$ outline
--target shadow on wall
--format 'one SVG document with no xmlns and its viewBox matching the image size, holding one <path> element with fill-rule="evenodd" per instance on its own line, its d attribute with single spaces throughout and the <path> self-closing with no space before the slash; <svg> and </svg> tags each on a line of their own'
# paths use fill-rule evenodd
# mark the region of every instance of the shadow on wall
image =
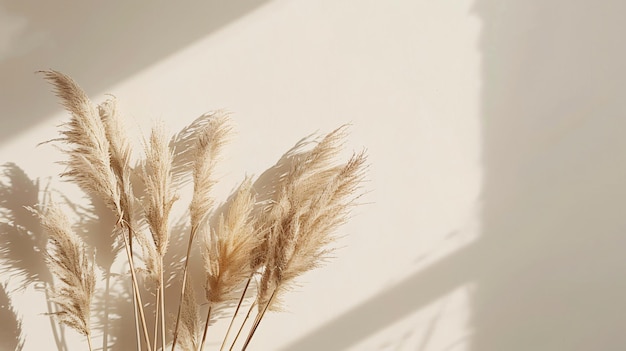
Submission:
<svg viewBox="0 0 626 351">
<path fill-rule="evenodd" d="M 471 296 L 471 324 L 467 326 L 471 336 L 466 342 L 470 351 L 578 350 L 626 350 L 626 299 L 626 268 L 626 221 L 624 201 L 626 197 L 626 105 L 626 45 L 624 41 L 626 2 L 606 0 L 592 2 L 581 0 L 538 1 L 518 0 L 495 1 L 478 0 L 474 9 L 484 23 L 480 46 L 483 58 L 481 108 L 484 172 L 482 223 L 481 237 L 474 243 L 421 271 L 282 349 L 304 351 L 345 349 L 460 286 L 471 283 L 476 287 Z M 428 350 L 427 344 L 411 349 Z"/>
<path fill-rule="evenodd" d="M 28 2 L 13 0 L 0 0 L 0 86 L 0 102 L 2 117 L 2 128 L 0 132 L 0 142 L 37 122 L 49 114 L 56 105 L 53 98 L 46 91 L 39 88 L 41 79 L 33 73 L 38 70 L 52 68 L 68 73 L 81 84 L 86 91 L 99 92 L 170 54 L 175 52 L 264 4 L 267 0 L 221 1 L 214 0 L 190 3 L 186 6 L 177 2 L 161 1 L 111 2 L 78 2 L 66 0 L 51 2 Z"/>
<path fill-rule="evenodd" d="M 623 267 L 626 250 L 626 221 L 624 201 L 626 197 L 626 101 L 626 45 L 624 41 L 626 2 L 607 0 L 590 2 L 582 0 L 569 1 L 509 0 L 496 2 L 478 1 L 477 11 L 484 21 L 481 49 L 483 54 L 483 82 L 482 103 L 484 150 L 483 232 L 480 245 L 489 262 L 475 274 L 477 289 L 472 306 L 474 335 L 471 350 L 626 350 L 626 299 L 626 271 Z"/>
</svg>

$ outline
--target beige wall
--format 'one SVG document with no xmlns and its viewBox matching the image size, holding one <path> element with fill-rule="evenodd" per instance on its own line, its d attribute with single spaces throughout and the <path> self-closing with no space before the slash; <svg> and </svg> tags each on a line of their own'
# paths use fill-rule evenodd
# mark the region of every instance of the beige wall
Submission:
<svg viewBox="0 0 626 351">
<path fill-rule="evenodd" d="M 177 4 L 167 2 L 79 5 L 64 1 L 63 12 L 57 6 L 10 1 L 0 2 L 0 162 L 16 162 L 29 176 L 46 182 L 61 170 L 54 148 L 34 145 L 55 136 L 55 126 L 66 118 L 41 78 L 31 72 L 51 67 L 73 76 L 97 102 L 112 92 L 118 99 L 135 136 L 147 131 L 152 120 L 161 119 L 173 132 L 205 111 L 222 108 L 231 111 L 238 132 L 226 151 L 218 194 L 223 197 L 246 174 L 260 174 L 301 137 L 351 122 L 348 150 L 367 148 L 371 163 L 364 201 L 341 231 L 336 260 L 302 278 L 302 286 L 285 298 L 288 312 L 267 316 L 252 344 L 256 350 L 617 350 L 626 347 L 621 327 L 626 321 L 624 253 L 626 170 L 622 132 L 625 126 L 623 24 L 624 5 L 617 1 L 453 1 L 249 1 L 227 4 L 217 1 Z M 26 350 L 52 349 L 53 340 L 42 294 L 31 288 L 14 293 L 15 305 L 23 317 Z M 70 350 L 84 349 L 84 340 L 68 330 Z M 74 189 L 53 179 L 51 184 L 74 196 Z M 219 324 L 209 339 L 213 346 L 224 326 Z M 93 343 L 103 344 L 99 332 Z"/>
</svg>

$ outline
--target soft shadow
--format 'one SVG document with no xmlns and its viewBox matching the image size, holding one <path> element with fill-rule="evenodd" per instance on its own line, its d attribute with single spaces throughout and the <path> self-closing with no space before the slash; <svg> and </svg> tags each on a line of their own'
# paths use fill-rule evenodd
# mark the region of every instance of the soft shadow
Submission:
<svg viewBox="0 0 626 351">
<path fill-rule="evenodd" d="M 471 343 L 471 350 L 626 350 L 626 334 L 622 331 L 626 321 L 626 270 L 622 269 L 626 250 L 626 220 L 624 202 L 626 195 L 626 139 L 623 134 L 626 129 L 626 47 L 624 41 L 626 2 L 609 0 L 594 1 L 574 0 L 545 1 L 511 0 L 497 2 L 478 0 L 476 10 L 484 23 L 481 43 L 483 80 L 482 100 L 484 181 L 481 247 L 489 264 L 475 274 L 477 289 L 472 302 L 474 336 Z"/>
<path fill-rule="evenodd" d="M 12 304 L 7 291 L 7 284 L 0 284 L 0 319 L 2 322 L 2 327 L 0 330 L 0 349 L 10 351 L 17 351 L 22 350 L 23 346 L 22 327 L 21 321 L 18 316 L 16 311 Z"/>
<path fill-rule="evenodd" d="M 92 94 L 98 93 L 171 54 L 228 24 L 264 4 L 269 0 L 221 1 L 213 0 L 182 4 L 170 1 L 98 2 L 78 2 L 66 0 L 51 2 L 28 2 L 16 0 L 2 0 L 0 4 L 0 17 L 6 20 L 0 22 L 0 30 L 11 36 L 6 48 L 0 47 L 0 76 L 3 82 L 0 86 L 0 104 L 4 118 L 0 134 L 0 141 L 15 135 L 49 115 L 56 106 L 51 95 L 47 91 L 37 88 L 41 82 L 33 73 L 38 70 L 52 68 L 68 73 L 79 82 L 84 89 Z"/>
<path fill-rule="evenodd" d="M 500 2 L 477 0 L 475 10 L 484 23 L 481 39 L 483 89 L 481 99 L 484 175 L 482 202 L 482 232 L 477 241 L 412 276 L 281 349 L 305 351 L 345 349 L 463 285 L 471 283 L 477 287 L 470 296 L 472 314 L 469 338 L 462 342 L 473 351 L 580 350 L 626 350 L 626 302 L 626 270 L 622 269 L 626 247 L 626 217 L 624 213 L 626 193 L 626 138 L 622 135 L 626 128 L 626 48 L 624 41 L 626 2 L 606 0 L 591 2 L 582 0 L 568 1 L 509 0 Z"/>
<path fill-rule="evenodd" d="M 47 236 L 42 230 L 36 217 L 28 208 L 36 208 L 39 203 L 40 186 L 38 180 L 30 179 L 20 167 L 12 163 L 8 163 L 1 166 L 3 171 L 0 186 L 0 271 L 5 278 L 12 281 L 11 286 L 17 285 L 13 289 L 24 289 L 29 286 L 33 286 L 44 293 L 53 283 L 52 277 L 45 264 L 44 254 L 47 240 Z M 50 315 L 50 324 L 57 350 L 61 351 L 66 350 L 66 346 L 63 329 L 56 324 Z M 11 339 L 14 334 L 2 334 L 1 343 L 20 345 L 20 339 Z M 53 306 L 48 301 L 46 313 L 56 312 Z M 7 295 L 7 306 L 10 292 L 5 284 L 4 291 Z M 13 319 L 1 319 L 9 323 Z"/>
<path fill-rule="evenodd" d="M 431 303 L 440 297 L 467 283 L 470 278 L 485 265 L 482 257 L 485 253 L 478 246 L 471 244 L 460 251 L 416 273 L 399 283 L 385 290 L 301 338 L 281 348 L 281 351 L 297 350 L 302 351 L 327 350 L 343 350 L 370 336 L 380 330 L 399 321 Z"/>
</svg>

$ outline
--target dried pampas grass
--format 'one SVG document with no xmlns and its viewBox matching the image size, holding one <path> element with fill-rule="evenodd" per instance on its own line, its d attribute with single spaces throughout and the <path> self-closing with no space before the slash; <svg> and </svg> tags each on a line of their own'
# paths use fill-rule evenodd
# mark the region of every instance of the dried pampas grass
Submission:
<svg viewBox="0 0 626 351">
<path fill-rule="evenodd" d="M 106 203 L 109 208 L 122 217 L 122 211 L 120 203 L 120 192 L 115 175 L 111 166 L 110 157 L 111 153 L 110 144 L 104 124 L 101 119 L 98 111 L 81 88 L 69 77 L 59 72 L 51 70 L 42 72 L 44 76 L 54 87 L 56 93 L 65 109 L 70 112 L 71 118 L 60 132 L 62 137 L 56 140 L 62 142 L 68 147 L 63 150 L 68 157 L 67 161 L 61 162 L 67 166 L 67 170 L 61 175 L 66 177 L 87 192 L 98 196 Z"/>
<path fill-rule="evenodd" d="M 201 116 L 174 136 L 168 136 L 160 126 L 155 127 L 144 144 L 144 153 L 136 163 L 132 159 L 132 144 L 125 134 L 115 98 L 111 98 L 96 106 L 72 79 L 56 71 L 46 71 L 42 74 L 53 86 L 63 105 L 70 112 L 70 120 L 62 126 L 60 139 L 67 169 L 62 176 L 76 184 L 91 196 L 100 198 L 117 217 L 117 224 L 110 230 L 123 240 L 127 258 L 135 316 L 136 350 L 176 350 L 204 350 L 207 331 L 213 320 L 229 314 L 223 312 L 236 306 L 220 349 L 227 348 L 231 329 L 241 305 L 250 305 L 249 311 L 230 346 L 231 351 L 237 344 L 237 337 L 245 330 L 249 331 L 240 349 L 246 349 L 267 311 L 278 311 L 284 294 L 299 276 L 319 266 L 330 256 L 338 227 L 345 222 L 359 195 L 366 167 L 366 153 L 357 153 L 344 162 L 339 161 L 347 135 L 347 126 L 342 126 L 318 139 L 306 138 L 301 140 L 272 167 L 258 178 L 248 177 L 234 190 L 228 200 L 218 206 L 212 192 L 217 180 L 215 173 L 224 145 L 230 136 L 232 128 L 229 116 L 219 111 Z M 46 261 L 56 283 L 51 292 L 51 299 L 58 307 L 56 315 L 60 323 L 71 327 L 87 337 L 90 349 L 93 332 L 90 317 L 97 273 L 87 247 L 72 230 L 69 221 L 56 204 L 49 202 L 36 211 L 50 239 Z M 174 253 L 178 260 L 171 265 L 166 264 L 170 242 L 180 243 L 183 238 L 175 235 L 170 224 L 173 206 L 182 187 L 191 182 L 193 186 L 188 211 L 188 237 L 186 254 Z M 194 294 L 202 287 L 194 285 L 189 272 L 193 249 L 200 240 L 197 251 L 203 264 L 204 283 L 202 300 Z M 142 288 L 155 295 L 152 314 L 146 315 L 142 299 Z M 168 306 L 165 291 L 169 288 L 176 292 L 177 305 Z M 141 179 L 145 192 L 138 196 L 134 179 Z M 169 277 L 179 273 L 180 281 L 165 281 L 166 270 Z M 252 326 L 246 329 L 248 317 L 257 310 Z M 133 243 L 139 243 L 143 254 L 136 255 Z M 154 321 L 152 334 L 148 330 L 148 318 Z M 139 280 L 137 271 L 145 272 L 145 279 Z M 167 316 L 167 308 L 178 312 Z M 108 344 L 105 332 L 103 348 Z M 256 290 L 256 294 L 247 294 L 248 290 Z"/>
<path fill-rule="evenodd" d="M 61 323 L 70 327 L 87 337 L 89 347 L 91 351 L 91 331 L 90 318 L 91 304 L 95 289 L 95 275 L 93 261 L 87 254 L 85 246 L 77 235 L 72 231 L 70 222 L 57 205 L 50 201 L 42 210 L 35 212 L 40 216 L 42 226 L 48 234 L 50 242 L 46 255 L 48 266 L 56 281 L 55 285 L 51 289 L 50 299 L 58 306 L 59 311 L 54 313 Z"/>
<path fill-rule="evenodd" d="M 178 345 L 182 348 L 183 351 L 195 351 L 199 349 L 200 345 L 202 330 L 199 311 L 198 308 L 199 306 L 195 297 L 195 293 L 193 289 L 193 285 L 190 278 L 186 282 L 187 287 L 185 291 L 181 305 L 181 327 L 179 331 Z"/>
</svg>

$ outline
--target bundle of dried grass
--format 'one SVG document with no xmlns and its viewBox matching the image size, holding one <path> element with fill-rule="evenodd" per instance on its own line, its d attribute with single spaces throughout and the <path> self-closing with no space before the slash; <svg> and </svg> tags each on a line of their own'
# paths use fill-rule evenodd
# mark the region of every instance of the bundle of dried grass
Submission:
<svg viewBox="0 0 626 351">
<path fill-rule="evenodd" d="M 145 187 L 145 195 L 140 198 L 142 206 L 134 206 L 138 199 L 132 184 L 131 145 L 124 133 L 114 99 L 107 100 L 96 108 L 73 80 L 57 71 L 45 71 L 43 76 L 54 85 L 56 92 L 71 115 L 58 140 L 65 144 L 67 172 L 61 174 L 93 196 L 100 198 L 119 217 L 115 231 L 123 238 L 130 268 L 137 335 L 137 349 L 157 350 L 159 331 L 162 351 L 166 348 L 166 330 L 172 333 L 172 351 L 178 345 L 184 350 L 203 350 L 213 308 L 220 306 L 231 306 L 239 300 L 222 344 L 223 348 L 236 315 L 244 300 L 248 287 L 256 274 L 260 275 L 256 298 L 250 309 L 258 308 L 257 317 L 249 332 L 242 349 L 246 349 L 267 310 L 277 310 L 280 298 L 298 276 L 318 266 L 329 256 L 337 227 L 346 221 L 350 209 L 355 203 L 365 170 L 366 157 L 364 153 L 355 154 L 345 163 L 336 162 L 346 138 L 346 126 L 341 127 L 328 134 L 309 149 L 310 139 L 305 138 L 287 153 L 253 185 L 251 178 L 245 179 L 227 202 L 216 210 L 212 190 L 216 183 L 215 170 L 222 148 L 231 132 L 229 118 L 222 112 L 203 115 L 169 140 L 160 127 L 154 128 L 147 142 L 139 176 Z M 95 284 L 94 266 L 86 255 L 85 246 L 71 230 L 69 223 L 57 206 L 51 203 L 38 213 L 51 241 L 47 262 L 53 274 L 61 283 L 53 292 L 53 299 L 59 307 L 58 319 L 90 338 L 89 312 Z M 186 183 L 188 178 L 193 181 L 193 191 L 189 209 L 190 234 L 182 271 L 182 281 L 175 326 L 169 331 L 165 325 L 165 258 L 171 237 L 170 218 L 179 187 Z M 203 331 L 194 287 L 188 277 L 188 267 L 192 247 L 196 233 L 206 233 L 201 251 L 206 276 L 204 290 L 209 305 Z M 152 337 L 148 331 L 133 259 L 135 239 L 142 245 L 144 270 L 156 286 L 155 328 Z M 263 181 L 265 187 L 254 187 Z M 239 331 L 245 327 L 247 315 Z M 141 328 L 145 345 L 141 344 Z"/>
<path fill-rule="evenodd" d="M 117 216 L 119 225 L 124 226 L 128 229 L 128 236 L 122 234 L 130 267 L 131 279 L 133 286 L 135 309 L 140 318 L 136 318 L 138 335 L 140 330 L 139 319 L 143 328 L 144 339 L 148 341 L 148 336 L 143 309 L 134 266 L 132 244 L 133 229 L 130 220 L 123 220 L 132 214 L 132 197 L 130 187 L 123 188 L 125 201 L 122 201 L 121 185 L 129 184 L 128 166 L 130 151 L 115 116 L 113 105 L 105 103 L 99 112 L 81 88 L 69 77 L 57 71 L 51 70 L 39 72 L 54 86 L 57 95 L 66 109 L 72 115 L 70 121 L 64 124 L 65 128 L 60 131 L 62 137 L 55 140 L 63 142 L 67 147 L 62 149 L 69 159 L 63 162 L 69 169 L 60 176 L 66 176 L 86 192 L 101 199 Z"/>
<path fill-rule="evenodd" d="M 355 205 L 356 192 L 363 178 L 366 161 L 364 152 L 355 155 L 343 165 L 338 167 L 332 164 L 332 156 L 337 153 L 337 141 L 341 138 L 342 130 L 338 129 L 325 137 L 308 155 L 295 162 L 285 179 L 276 202 L 271 205 L 262 219 L 262 232 L 267 233 L 263 247 L 265 253 L 253 258 L 255 263 L 259 261 L 259 257 L 264 258 L 263 268 L 256 301 L 259 312 L 243 347 L 245 351 L 267 309 L 278 310 L 281 294 L 288 290 L 296 278 L 306 272 L 319 266 L 333 251 L 327 246 L 335 240 L 334 231 L 347 220 L 347 215 L 351 206 Z"/>
<path fill-rule="evenodd" d="M 333 160 L 340 152 L 345 139 L 347 126 L 343 125 L 325 136 L 311 150 L 305 150 L 306 146 L 314 141 L 301 140 L 286 154 L 277 162 L 277 167 L 281 169 L 286 168 L 283 172 L 279 173 L 270 190 L 271 193 L 267 195 L 269 202 L 258 215 L 257 230 L 263 237 L 261 244 L 254 251 L 251 258 L 251 265 L 254 270 L 261 268 L 266 263 L 268 250 L 268 236 L 277 220 L 285 216 L 294 208 L 304 204 L 321 191 L 328 181 L 337 170 Z"/>
</svg>

